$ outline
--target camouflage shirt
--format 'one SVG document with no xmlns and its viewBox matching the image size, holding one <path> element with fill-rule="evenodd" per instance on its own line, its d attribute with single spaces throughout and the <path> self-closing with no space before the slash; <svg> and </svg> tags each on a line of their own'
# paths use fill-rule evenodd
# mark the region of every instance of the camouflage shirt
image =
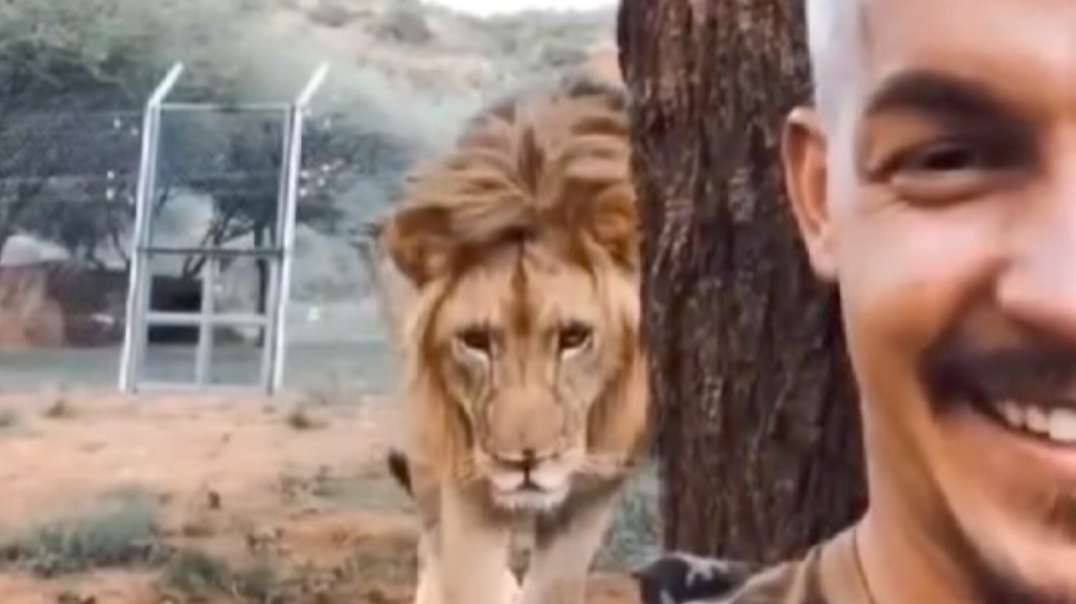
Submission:
<svg viewBox="0 0 1076 604">
<path fill-rule="evenodd" d="M 754 575 L 746 575 L 741 566 L 729 562 L 710 560 L 675 554 L 657 562 L 637 575 L 643 604 L 871 604 L 871 599 L 862 581 L 853 540 L 854 530 L 849 529 L 827 542 L 813 548 L 801 559 L 784 563 Z"/>
</svg>

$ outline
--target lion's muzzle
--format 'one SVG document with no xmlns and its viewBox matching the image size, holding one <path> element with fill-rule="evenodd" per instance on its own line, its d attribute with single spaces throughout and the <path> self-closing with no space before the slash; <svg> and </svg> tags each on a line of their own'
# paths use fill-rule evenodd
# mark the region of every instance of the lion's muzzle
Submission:
<svg viewBox="0 0 1076 604">
<path fill-rule="evenodd" d="M 570 488 L 571 478 L 574 466 L 566 457 L 560 454 L 548 454 L 541 457 L 531 449 L 525 449 L 521 454 L 507 457 L 498 455 L 486 457 L 487 463 L 484 472 L 490 483 L 492 499 L 499 505 L 511 509 L 549 509 L 558 505 L 564 500 Z"/>
</svg>

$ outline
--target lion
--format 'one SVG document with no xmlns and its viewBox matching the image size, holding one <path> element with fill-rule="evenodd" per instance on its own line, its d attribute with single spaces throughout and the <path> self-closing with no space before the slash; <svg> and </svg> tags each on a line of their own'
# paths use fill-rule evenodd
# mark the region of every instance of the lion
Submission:
<svg viewBox="0 0 1076 604">
<path fill-rule="evenodd" d="M 517 597 L 525 604 L 582 604 L 587 576 L 623 486 L 643 461 L 649 438 L 646 356 L 640 332 L 640 234 L 631 170 L 625 93 L 621 87 L 583 76 L 534 93 L 517 95 L 480 113 L 467 125 L 453 150 L 408 177 L 402 200 L 379 233 L 386 255 L 414 289 L 400 343 L 406 368 L 405 393 L 412 423 L 405 454 L 389 458 L 393 473 L 412 492 L 422 523 L 417 603 L 506 604 Z M 534 545 L 521 586 L 509 567 L 512 540 L 521 533 Z"/>
</svg>

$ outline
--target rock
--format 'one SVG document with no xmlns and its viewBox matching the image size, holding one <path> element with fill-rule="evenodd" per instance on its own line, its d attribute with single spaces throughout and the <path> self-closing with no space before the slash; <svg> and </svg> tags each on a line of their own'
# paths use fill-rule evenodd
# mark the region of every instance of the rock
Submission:
<svg viewBox="0 0 1076 604">
<path fill-rule="evenodd" d="M 126 299 L 127 277 L 123 271 L 100 271 L 86 268 L 75 263 L 50 261 L 23 265 L 0 265 L 0 348 L 17 349 L 64 346 L 85 347 L 115 344 L 122 340 Z"/>
<path fill-rule="evenodd" d="M 49 272 L 47 265 L 28 265 L 13 267 L 0 267 L 0 349 L 19 349 L 41 347 L 59 347 L 65 343 L 65 325 L 62 307 L 48 294 Z"/>
</svg>

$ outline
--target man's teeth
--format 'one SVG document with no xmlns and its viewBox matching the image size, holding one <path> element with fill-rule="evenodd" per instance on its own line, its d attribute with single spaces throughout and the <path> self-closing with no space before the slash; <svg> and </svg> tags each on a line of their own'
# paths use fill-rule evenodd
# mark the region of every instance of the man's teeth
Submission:
<svg viewBox="0 0 1076 604">
<path fill-rule="evenodd" d="M 1076 410 L 1064 408 L 1047 409 L 1038 406 L 1021 404 L 1011 401 L 1007 401 L 1002 403 L 996 404 L 996 408 L 1004 419 L 1011 427 L 1045 437 L 1061 443 L 1076 443 Z"/>
</svg>

